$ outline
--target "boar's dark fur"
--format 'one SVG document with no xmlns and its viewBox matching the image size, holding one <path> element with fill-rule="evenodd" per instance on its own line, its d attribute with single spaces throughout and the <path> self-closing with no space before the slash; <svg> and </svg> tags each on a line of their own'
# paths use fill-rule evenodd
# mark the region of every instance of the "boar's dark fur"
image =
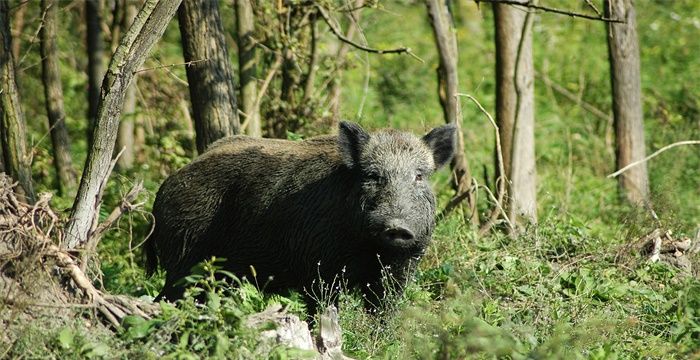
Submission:
<svg viewBox="0 0 700 360">
<path fill-rule="evenodd" d="M 390 129 L 367 134 L 358 124 L 342 122 L 337 136 L 323 136 L 297 142 L 236 136 L 219 140 L 198 158 L 165 180 L 157 194 L 153 209 L 155 229 L 145 245 L 149 271 L 153 271 L 158 263 L 167 271 L 166 284 L 159 297 L 178 299 L 184 290 L 176 282 L 189 273 L 194 265 L 213 256 L 226 259 L 222 267 L 238 276 L 252 279 L 251 266 L 255 269 L 256 280 L 267 291 L 281 294 L 293 289 L 307 294 L 314 293 L 321 279 L 327 284 L 338 278 L 351 287 L 359 288 L 364 294 L 368 305 L 375 306 L 386 290 L 382 278 L 383 271 L 392 274 L 395 284 L 403 284 L 409 277 L 430 241 L 434 227 L 435 199 L 427 177 L 452 158 L 456 134 L 454 125 L 446 125 L 435 129 L 422 138 Z"/>
</svg>

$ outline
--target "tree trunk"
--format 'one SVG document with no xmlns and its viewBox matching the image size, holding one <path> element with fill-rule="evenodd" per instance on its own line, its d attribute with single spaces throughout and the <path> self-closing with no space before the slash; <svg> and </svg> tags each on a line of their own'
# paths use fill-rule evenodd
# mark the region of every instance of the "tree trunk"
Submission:
<svg viewBox="0 0 700 360">
<path fill-rule="evenodd" d="M 136 96 L 137 78 L 135 75 L 131 84 L 127 90 L 122 111 L 122 117 L 119 126 L 116 147 L 115 151 L 119 152 L 124 149 L 116 164 L 119 169 L 127 170 L 132 168 L 135 158 L 135 125 L 137 113 L 136 112 Z M 132 23 L 138 11 L 134 3 L 125 2 L 124 16 L 120 20 L 119 28 L 127 29 Z M 118 36 L 119 31 L 113 31 L 113 36 Z"/>
<path fill-rule="evenodd" d="M 331 83 L 329 93 L 329 105 L 332 118 L 331 128 L 336 129 L 341 119 L 340 108 L 342 88 L 341 85 L 342 72 L 346 64 L 346 57 L 350 47 L 346 42 L 339 42 L 339 46 L 336 55 L 336 70 L 334 75 L 335 79 Z M 352 40 L 357 30 L 357 24 L 360 20 L 361 14 L 361 10 L 356 10 L 348 15 L 355 21 L 350 21 L 347 30 L 345 34 L 345 38 Z M 360 9 L 364 4 L 365 0 L 355 0 L 353 7 L 355 9 Z"/>
<path fill-rule="evenodd" d="M 497 173 L 497 178 L 503 176 L 509 181 L 508 191 L 505 198 L 509 199 L 507 206 L 510 220 L 518 224 L 523 220 L 537 222 L 536 180 L 534 129 L 534 67 L 532 57 L 532 19 L 530 13 L 506 4 L 493 4 L 496 32 L 497 107 L 496 116 L 500 132 L 505 174 Z"/>
<path fill-rule="evenodd" d="M 257 92 L 257 83 L 256 58 L 255 45 L 252 37 L 254 32 L 254 17 L 251 0 L 236 0 L 237 34 L 240 86 L 240 91 L 242 112 L 246 115 L 246 133 L 251 136 L 260 137 L 262 133 L 259 108 L 256 106 Z"/>
<path fill-rule="evenodd" d="M 445 121 L 456 125 L 458 130 L 457 147 L 451 165 L 453 177 L 453 185 L 456 191 L 456 196 L 459 197 L 466 193 L 470 192 L 466 199 L 467 203 L 468 219 L 473 223 L 478 224 L 479 220 L 475 202 L 475 194 L 471 189 L 472 179 L 464 149 L 464 142 L 461 127 L 462 116 L 460 103 L 457 95 L 458 91 L 458 77 L 457 73 L 458 59 L 457 43 L 449 10 L 444 0 L 427 0 L 426 2 L 436 43 L 438 49 L 440 61 L 438 70 L 439 84 L 438 93 L 443 110 Z"/>
<path fill-rule="evenodd" d="M 98 104 L 100 100 L 100 89 L 104 76 L 103 53 L 103 43 L 101 27 L 101 0 L 85 0 L 85 10 L 87 33 L 86 45 L 87 50 L 88 64 L 87 72 L 88 78 L 88 143 L 91 145 L 93 130 L 98 111 Z"/>
<path fill-rule="evenodd" d="M 629 164 L 645 157 L 645 141 L 641 92 L 639 47 L 636 26 L 636 15 L 632 0 L 605 0 L 606 17 L 624 19 L 627 23 L 607 23 L 609 56 L 613 102 L 614 124 L 616 136 L 616 169 L 620 169 Z M 618 186 L 625 199 L 635 205 L 648 202 L 649 198 L 649 189 L 647 169 L 646 163 L 642 163 L 619 175 L 618 180 Z"/>
<path fill-rule="evenodd" d="M 44 21 L 40 31 L 40 46 L 42 61 L 42 78 L 44 85 L 45 102 L 54 156 L 54 164 L 60 193 L 65 195 L 71 192 L 76 186 L 76 175 L 72 163 L 70 148 L 70 141 L 66 127 L 62 88 L 59 63 L 57 57 L 56 30 L 58 0 L 41 0 L 41 9 L 44 16 Z"/>
<path fill-rule="evenodd" d="M 128 170 L 132 168 L 135 160 L 135 124 L 137 115 L 136 108 L 136 84 L 137 80 L 135 77 L 126 92 L 122 112 L 122 116 L 119 125 L 115 152 L 121 152 L 121 156 L 117 160 L 116 167 L 121 170 Z"/>
<path fill-rule="evenodd" d="M 14 31 L 13 37 L 12 48 L 13 58 L 16 65 L 20 58 L 21 42 L 21 36 L 24 28 L 25 18 L 26 11 L 30 4 L 20 2 L 17 6 L 18 6 L 17 10 L 14 15 L 14 21 L 13 25 Z"/>
<path fill-rule="evenodd" d="M 193 62 L 186 67 L 195 124 L 197 150 L 201 155 L 209 145 L 220 138 L 237 134 L 240 128 L 233 77 L 225 40 L 217 1 L 203 0 L 184 0 L 178 12 L 179 22 L 185 62 Z"/>
<path fill-rule="evenodd" d="M 101 94 L 95 130 L 93 134 L 94 141 L 89 152 L 77 195 L 66 230 L 67 247 L 71 249 L 85 242 L 97 219 L 101 195 L 110 169 L 110 160 L 116 140 L 119 120 L 125 95 L 136 70 L 141 66 L 152 47 L 162 35 L 178 8 L 181 0 L 146 0 L 143 6 L 115 52 L 106 73 Z"/>
<path fill-rule="evenodd" d="M 319 59 L 317 19 L 315 14 L 311 14 L 309 21 L 310 51 L 307 74 L 305 75 L 303 99 L 304 103 L 308 103 L 311 99 L 313 95 L 316 75 Z"/>
<path fill-rule="evenodd" d="M 297 71 L 297 63 L 292 49 L 286 45 L 282 50 L 283 58 L 281 73 L 281 77 L 280 100 L 282 103 L 283 114 L 288 116 L 275 116 L 274 118 L 270 119 L 271 123 L 268 127 L 268 131 L 272 133 L 273 137 L 287 139 L 287 131 L 296 131 L 296 126 L 292 122 L 293 116 L 290 116 L 297 107 L 294 90 L 298 89 L 299 83 L 299 75 Z M 296 34 L 290 31 L 290 38 Z"/>
<path fill-rule="evenodd" d="M 0 141 L 2 146 L 3 162 L 6 173 L 19 182 L 18 194 L 28 203 L 33 203 L 35 199 L 32 182 L 30 160 L 30 156 L 26 149 L 26 136 L 25 121 L 20 102 L 19 95 L 15 78 L 15 74 L 10 27 L 9 5 L 8 1 L 0 1 L 0 90 L 0 111 L 2 116 L 0 126 Z"/>
</svg>

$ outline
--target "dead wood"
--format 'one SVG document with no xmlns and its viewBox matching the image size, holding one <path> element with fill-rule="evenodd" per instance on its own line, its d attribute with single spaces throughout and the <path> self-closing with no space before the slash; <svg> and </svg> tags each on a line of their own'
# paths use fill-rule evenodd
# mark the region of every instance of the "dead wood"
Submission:
<svg viewBox="0 0 700 360">
<path fill-rule="evenodd" d="M 0 274 L 3 284 L 0 302 L 6 305 L 16 305 L 34 306 L 37 298 L 41 299 L 41 306 L 62 306 L 73 307 L 77 305 L 95 309 L 108 324 L 117 328 L 124 317 L 132 314 L 148 318 L 158 311 L 158 305 L 125 296 L 111 295 L 96 288 L 74 256 L 74 252 L 66 250 L 63 243 L 63 222 L 48 205 L 52 194 L 41 194 L 36 204 L 30 205 L 18 200 L 12 189 L 14 185 L 9 177 L 2 174 L 0 178 Z M 122 202 L 108 223 L 98 224 L 99 236 L 114 223 L 117 217 L 127 210 L 133 208 L 132 202 L 140 191 L 141 187 L 138 183 Z M 37 271 L 51 267 L 50 278 L 38 277 Z M 96 246 L 98 238 L 87 243 Z M 41 288 L 42 293 L 38 297 L 36 291 Z M 71 305 L 66 305 L 70 298 Z M 57 283 L 61 286 L 50 286 Z"/>
<path fill-rule="evenodd" d="M 271 306 L 262 312 L 249 316 L 246 321 L 246 325 L 257 330 L 270 323 L 275 324 L 274 329 L 261 332 L 261 346 L 273 347 L 281 345 L 318 353 L 315 358 L 323 360 L 353 360 L 342 353 L 342 332 L 338 323 L 338 315 L 337 310 L 334 306 L 330 306 L 320 315 L 318 335 L 314 339 L 306 322 L 301 320 L 297 316 L 289 314 L 281 305 L 277 304 Z"/>
<path fill-rule="evenodd" d="M 617 262 L 629 265 L 635 262 L 638 264 L 651 262 L 652 263 L 661 262 L 670 265 L 678 270 L 681 276 L 700 276 L 700 265 L 698 257 L 698 253 L 700 253 L 700 230 L 694 239 L 687 237 L 675 237 L 673 231 L 657 228 L 644 235 L 621 248 L 616 257 Z"/>
</svg>

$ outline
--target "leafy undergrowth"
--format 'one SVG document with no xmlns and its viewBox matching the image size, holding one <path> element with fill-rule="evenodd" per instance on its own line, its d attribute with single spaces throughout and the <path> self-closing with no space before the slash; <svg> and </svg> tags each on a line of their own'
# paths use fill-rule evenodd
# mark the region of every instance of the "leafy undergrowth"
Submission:
<svg viewBox="0 0 700 360">
<path fill-rule="evenodd" d="M 695 358 L 700 356 L 700 283 L 697 277 L 685 276 L 665 264 L 638 261 L 633 265 L 615 262 L 625 238 L 603 239 L 590 235 L 584 224 L 571 220 L 551 218 L 514 239 L 503 236 L 478 238 L 461 224 L 458 217 L 452 217 L 438 227 L 435 243 L 422 266 L 416 282 L 408 290 L 398 313 L 388 319 L 379 320 L 378 326 L 366 326 L 372 320 L 358 310 L 358 304 L 348 301 L 340 323 L 346 333 L 346 350 L 359 358 L 488 358 L 504 356 L 510 358 L 586 358 L 595 359 L 660 358 Z"/>
<path fill-rule="evenodd" d="M 48 321 L 48 318 L 37 317 L 34 323 L 9 329 L 18 332 L 5 351 L 0 353 L 0 358 L 51 358 L 64 359 L 69 358 L 180 359 L 216 358 L 261 359 L 283 359 L 309 357 L 309 353 L 299 350 L 270 345 L 259 333 L 267 328 L 252 328 L 245 323 L 247 316 L 263 311 L 272 304 L 281 304 L 289 311 L 304 315 L 303 306 L 298 302 L 281 297 L 264 295 L 252 284 L 238 280 L 235 276 L 220 269 L 216 259 L 199 265 L 193 269 L 193 274 L 183 280 L 191 285 L 183 298 L 175 303 L 161 302 L 160 314 L 150 320 L 134 315 L 127 316 L 122 323 L 122 328 L 115 333 L 91 320 L 90 314 L 67 321 Z"/>
<path fill-rule="evenodd" d="M 345 291 L 340 297 L 341 326 L 344 332 L 344 352 L 356 358 L 404 359 L 409 358 L 556 358 L 577 359 L 697 358 L 700 353 L 700 282 L 697 277 L 683 275 L 670 266 L 640 260 L 633 263 L 619 261 L 619 255 L 628 239 L 626 234 L 606 239 L 592 235 L 585 225 L 573 219 L 550 217 L 514 238 L 498 235 L 480 238 L 455 215 L 441 221 L 436 231 L 434 242 L 424 260 L 415 280 L 387 313 L 367 315 L 358 296 Z M 249 358 L 304 358 L 307 354 L 288 349 L 261 347 L 258 333 L 242 324 L 246 315 L 262 310 L 273 303 L 280 303 L 304 318 L 304 309 L 297 300 L 261 294 L 254 285 L 225 276 L 230 281 L 216 280 L 216 263 L 204 263 L 186 280 L 198 286 L 175 306 L 163 302 L 161 315 L 151 320 L 128 316 L 122 329 L 115 336 L 105 329 L 97 330 L 81 319 L 48 328 L 41 322 L 28 326 L 5 355 L 14 355 L 61 358 Z M 138 292 L 159 286 L 160 278 L 146 279 L 142 273 L 132 278 L 142 284 L 112 283 L 118 288 Z"/>
</svg>

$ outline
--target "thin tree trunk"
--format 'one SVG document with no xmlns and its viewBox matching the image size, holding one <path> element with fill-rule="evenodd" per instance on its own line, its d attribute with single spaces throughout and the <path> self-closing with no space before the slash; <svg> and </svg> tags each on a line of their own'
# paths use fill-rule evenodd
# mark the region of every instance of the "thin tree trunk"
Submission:
<svg viewBox="0 0 700 360">
<path fill-rule="evenodd" d="M 70 149 L 70 141 L 66 126 L 60 70 L 57 54 L 56 38 L 57 34 L 57 13 L 58 1 L 52 0 L 41 0 L 41 9 L 44 16 L 44 22 L 40 32 L 40 47 L 42 59 L 42 77 L 44 85 L 45 101 L 54 155 L 54 164 L 60 193 L 65 195 L 71 192 L 76 186 L 76 174 L 73 168 Z"/>
<path fill-rule="evenodd" d="M 85 0 L 85 12 L 87 32 L 86 46 L 87 50 L 88 64 L 87 72 L 88 78 L 88 143 L 91 145 L 93 130 L 98 111 L 98 104 L 100 100 L 100 89 L 104 76 L 103 53 L 103 43 L 101 25 L 101 0 Z"/>
<path fill-rule="evenodd" d="M 346 63 L 346 57 L 350 47 L 346 42 L 340 42 L 336 56 L 336 67 L 335 78 L 331 83 L 329 94 L 329 105 L 332 118 L 331 128 L 336 129 L 341 119 L 340 108 L 342 88 L 341 83 L 342 73 Z M 350 21 L 345 36 L 345 38 L 352 40 L 357 30 L 357 25 L 356 23 L 360 21 L 361 13 L 360 9 L 349 14 L 350 17 L 354 17 L 354 21 Z M 364 5 L 365 0 L 356 0 L 352 8 L 359 9 Z"/>
<path fill-rule="evenodd" d="M 0 138 L 0 173 L 2 173 L 6 172 L 4 162 L 4 157 L 2 141 Z M 0 125 L 0 137 L 4 137 L 4 134 L 2 129 L 4 126 L 1 122 Z"/>
<path fill-rule="evenodd" d="M 614 124 L 616 137 L 616 169 L 620 169 L 629 164 L 645 157 L 645 141 L 641 94 L 639 47 L 636 26 L 636 14 L 632 0 L 605 0 L 606 17 L 624 19 L 627 23 L 607 23 L 608 35 L 608 43 L 613 101 Z M 627 171 L 618 177 L 618 185 L 621 193 L 627 201 L 635 205 L 649 202 L 649 183 L 646 162 Z"/>
<path fill-rule="evenodd" d="M 118 134 L 115 152 L 122 152 L 120 157 L 117 160 L 116 166 L 122 170 L 128 170 L 132 168 L 135 160 L 135 123 L 137 115 L 136 110 L 136 85 L 137 79 L 134 78 L 126 93 L 122 113 L 122 117 L 118 129 Z"/>
<path fill-rule="evenodd" d="M 316 15 L 312 14 L 309 21 L 310 35 L 310 58 L 307 73 L 304 82 L 304 90 L 303 101 L 306 102 L 310 100 L 313 94 L 315 80 L 319 57 L 318 54 L 318 41 L 317 26 Z"/>
<path fill-rule="evenodd" d="M 453 177 L 453 185 L 458 197 L 466 193 L 471 193 L 466 199 L 467 203 L 468 219 L 473 223 L 478 224 L 479 220 L 475 202 L 475 195 L 471 188 L 472 179 L 465 152 L 461 126 L 462 116 L 460 103 L 457 95 L 458 91 L 458 77 L 457 73 L 458 59 L 458 51 L 456 37 L 452 25 L 451 16 L 444 0 L 427 0 L 426 2 L 436 44 L 438 49 L 440 61 L 438 70 L 439 84 L 438 93 L 443 110 L 445 121 L 456 125 L 458 130 L 457 147 L 451 165 Z"/>
<path fill-rule="evenodd" d="M 280 13 L 280 32 L 285 39 L 282 51 L 281 82 L 279 99 L 282 103 L 276 114 L 268 119 L 268 132 L 272 137 L 279 138 L 287 138 L 287 132 L 296 132 L 300 125 L 298 118 L 299 99 L 296 96 L 296 92 L 300 87 L 300 66 L 295 55 L 292 43 L 289 39 L 297 39 L 299 42 L 294 44 L 299 48 L 306 48 L 307 43 L 303 33 L 299 31 L 300 25 L 308 15 L 298 6 L 290 6 Z"/>
<path fill-rule="evenodd" d="M 237 108 L 234 81 L 219 12 L 218 2 L 206 0 L 184 0 L 178 12 L 179 22 L 185 62 L 194 62 L 186 67 L 195 124 L 197 150 L 201 155 L 209 145 L 220 138 L 234 135 L 239 133 L 240 126 Z"/>
<path fill-rule="evenodd" d="M 134 76 L 125 96 L 124 105 L 122 112 L 122 117 L 119 126 L 116 148 L 115 151 L 119 152 L 124 149 L 116 164 L 119 169 L 127 170 L 132 168 L 135 160 L 135 140 L 136 102 L 137 76 Z M 121 24 L 117 27 L 126 29 L 131 25 L 138 12 L 134 3 L 125 2 L 124 16 L 120 20 Z M 113 36 L 118 36 L 119 31 L 113 31 Z"/>
<path fill-rule="evenodd" d="M 284 109 L 288 114 L 296 108 L 296 103 L 294 94 L 294 90 L 298 88 L 299 78 L 297 71 L 297 64 L 295 60 L 293 52 L 289 47 L 285 46 L 282 51 L 283 55 L 281 78 L 280 100 L 284 105 Z M 291 123 L 292 116 L 277 116 L 271 119 L 272 123 L 269 128 L 275 138 L 287 138 L 287 131 L 295 131 L 295 124 Z M 293 35 L 290 32 L 290 37 Z"/>
<path fill-rule="evenodd" d="M 0 90 L 0 111 L 1 115 L 0 130 L 0 141 L 2 146 L 3 162 L 6 173 L 19 182 L 18 194 L 28 203 L 33 203 L 35 199 L 31 174 L 30 157 L 26 149 L 26 132 L 24 115 L 22 111 L 16 82 L 11 37 L 9 9 L 9 2 L 0 0 Z"/>
<path fill-rule="evenodd" d="M 257 92 L 257 85 L 256 56 L 255 45 L 253 40 L 254 26 L 254 16 L 251 0 L 236 0 L 237 34 L 240 84 L 241 102 L 242 111 L 246 116 L 245 122 L 247 123 L 246 132 L 249 136 L 260 137 L 262 133 L 260 118 L 260 109 L 256 106 Z"/>
<path fill-rule="evenodd" d="M 96 223 L 102 191 L 110 170 L 110 161 L 116 140 L 119 120 L 124 99 L 134 73 L 142 64 L 153 46 L 162 35 L 178 8 L 181 0 L 146 0 L 133 23 L 125 35 L 110 62 L 103 84 L 92 146 L 89 152 L 79 188 L 67 227 L 66 234 L 67 246 L 71 249 L 87 241 L 90 232 Z"/>
<path fill-rule="evenodd" d="M 534 67 L 532 57 L 532 19 L 529 13 L 505 4 L 493 4 L 496 32 L 497 105 L 496 115 L 500 134 L 505 175 L 497 172 L 497 178 L 504 176 L 509 182 L 507 198 L 509 218 L 517 224 L 522 219 L 532 222 L 537 222 L 536 180 L 534 129 Z"/>
<path fill-rule="evenodd" d="M 21 36 L 24 28 L 25 18 L 26 11 L 30 4 L 24 3 L 26 4 L 19 4 L 17 10 L 14 15 L 14 20 L 13 24 L 14 32 L 13 37 L 12 48 L 13 58 L 16 65 L 19 60 L 20 56 L 21 44 Z"/>
</svg>

